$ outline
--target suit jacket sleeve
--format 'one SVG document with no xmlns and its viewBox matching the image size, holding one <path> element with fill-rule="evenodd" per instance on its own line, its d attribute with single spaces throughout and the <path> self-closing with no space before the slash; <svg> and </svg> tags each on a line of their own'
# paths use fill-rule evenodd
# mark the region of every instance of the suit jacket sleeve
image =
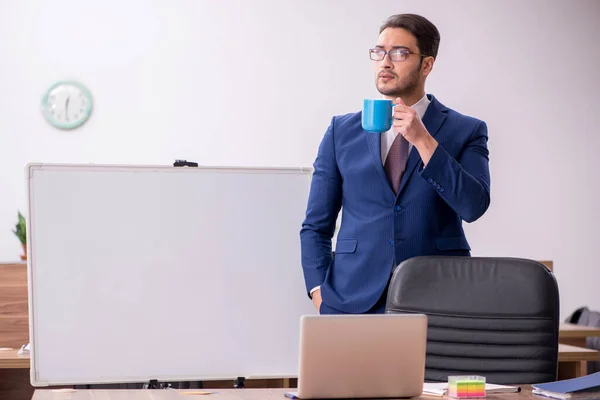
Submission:
<svg viewBox="0 0 600 400">
<path fill-rule="evenodd" d="M 480 218 L 488 209 L 490 202 L 490 187 L 489 152 L 487 146 L 488 136 L 486 122 L 480 121 L 475 127 L 461 154 L 456 159 L 447 153 L 442 146 L 438 145 L 428 164 L 420 172 L 421 176 L 426 179 L 453 210 L 466 222 L 473 222 Z"/>
<path fill-rule="evenodd" d="M 301 258 L 307 293 L 324 281 L 326 273 L 332 261 L 332 247 L 331 240 L 335 231 L 335 227 L 342 200 L 342 178 L 337 166 L 334 142 L 334 128 L 335 118 L 333 118 L 320 144 L 316 159 L 313 165 L 314 169 L 305 218 L 300 232 L 301 246 Z"/>
</svg>

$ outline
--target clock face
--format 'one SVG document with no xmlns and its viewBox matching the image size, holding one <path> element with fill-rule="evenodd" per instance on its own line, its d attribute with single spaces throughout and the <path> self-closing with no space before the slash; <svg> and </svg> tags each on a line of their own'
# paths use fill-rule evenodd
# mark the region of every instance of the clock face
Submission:
<svg viewBox="0 0 600 400">
<path fill-rule="evenodd" d="M 61 129 L 73 129 L 78 127 L 85 123 L 91 114 L 92 106 L 92 99 L 91 94 L 87 88 L 77 82 L 63 81 L 55 84 L 47 91 L 42 100 L 42 107 L 43 113 L 47 121 L 54 126 Z"/>
</svg>

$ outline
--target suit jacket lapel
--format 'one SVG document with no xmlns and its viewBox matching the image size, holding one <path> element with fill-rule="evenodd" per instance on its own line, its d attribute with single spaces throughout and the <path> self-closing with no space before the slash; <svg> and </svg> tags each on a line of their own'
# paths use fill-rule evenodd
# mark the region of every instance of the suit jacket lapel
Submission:
<svg viewBox="0 0 600 400">
<path fill-rule="evenodd" d="M 430 103 L 422 119 L 423 124 L 429 133 L 434 137 L 438 132 L 446 117 L 446 108 L 436 100 L 434 96 L 430 96 Z M 399 189 L 399 196 L 402 192 L 417 166 L 421 164 L 421 158 L 416 147 L 413 146 L 410 152 L 405 171 L 402 177 Z"/>
</svg>

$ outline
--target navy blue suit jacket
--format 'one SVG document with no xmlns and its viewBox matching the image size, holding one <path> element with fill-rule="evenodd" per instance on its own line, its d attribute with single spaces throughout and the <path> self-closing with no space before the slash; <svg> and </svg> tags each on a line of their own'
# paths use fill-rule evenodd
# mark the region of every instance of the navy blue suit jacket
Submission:
<svg viewBox="0 0 600 400">
<path fill-rule="evenodd" d="M 334 117 L 321 142 L 315 162 L 305 219 L 300 230 L 302 264 L 307 292 L 320 284 L 323 303 L 344 312 L 359 313 L 368 311 L 381 297 L 395 267 L 405 259 L 422 255 L 470 255 L 470 247 L 464 233 L 462 221 L 473 222 L 484 214 L 490 204 L 490 178 L 487 142 L 488 136 L 485 122 L 459 113 L 442 105 L 434 96 L 428 95 L 430 103 L 422 119 L 424 126 L 439 144 L 425 169 L 416 148 L 412 147 L 397 197 L 393 191 L 381 162 L 381 134 L 365 132 L 361 125 L 361 112 Z M 340 208 L 342 209 L 342 222 L 338 234 L 334 257 L 331 244 Z"/>
</svg>

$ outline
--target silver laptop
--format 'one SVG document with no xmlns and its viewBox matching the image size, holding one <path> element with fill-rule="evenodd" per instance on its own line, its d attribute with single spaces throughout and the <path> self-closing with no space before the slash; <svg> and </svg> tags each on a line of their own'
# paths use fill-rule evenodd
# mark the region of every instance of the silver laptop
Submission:
<svg viewBox="0 0 600 400">
<path fill-rule="evenodd" d="M 301 317 L 298 386 L 297 392 L 287 392 L 286 397 L 304 399 L 413 397 L 422 395 L 425 365 L 427 326 L 427 316 L 422 314 L 377 314 L 375 315 L 314 315 Z"/>
</svg>

